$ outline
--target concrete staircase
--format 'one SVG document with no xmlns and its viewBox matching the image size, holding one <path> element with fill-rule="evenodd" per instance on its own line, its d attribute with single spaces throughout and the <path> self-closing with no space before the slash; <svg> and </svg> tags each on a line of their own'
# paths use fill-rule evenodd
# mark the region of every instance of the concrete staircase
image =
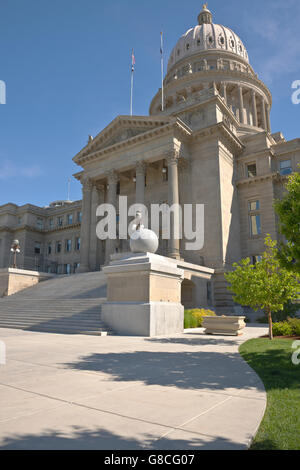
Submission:
<svg viewBox="0 0 300 470">
<path fill-rule="evenodd" d="M 0 299 L 0 328 L 12 328 L 35 331 L 68 334 L 82 334 L 103 336 L 114 333 L 101 321 L 101 306 L 106 300 L 106 281 L 103 272 L 95 272 L 70 276 L 58 277 L 41 283 L 34 287 L 27 289 L 12 296 Z"/>
</svg>

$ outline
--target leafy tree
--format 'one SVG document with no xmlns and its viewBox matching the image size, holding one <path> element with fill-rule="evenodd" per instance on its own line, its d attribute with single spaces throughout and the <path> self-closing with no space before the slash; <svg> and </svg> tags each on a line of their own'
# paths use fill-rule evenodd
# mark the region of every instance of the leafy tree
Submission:
<svg viewBox="0 0 300 470">
<path fill-rule="evenodd" d="M 261 309 L 265 311 L 268 317 L 269 325 L 269 336 L 271 340 L 273 339 L 272 316 L 272 312 L 278 312 L 283 310 L 285 305 L 290 301 L 298 300 L 300 287 L 299 285 L 300 277 L 295 273 L 282 267 L 278 258 L 277 242 L 272 240 L 269 234 L 265 240 L 266 250 L 262 256 L 262 260 L 253 266 L 249 258 L 243 259 L 240 263 L 236 263 L 232 266 L 236 269 L 232 272 L 225 273 L 225 277 L 229 284 L 228 288 L 234 295 L 234 301 L 244 306 L 248 306 L 257 311 Z"/>
<path fill-rule="evenodd" d="M 287 242 L 286 244 L 281 243 L 278 255 L 281 263 L 285 268 L 293 270 L 300 274 L 300 173 L 296 172 L 291 175 L 286 186 L 287 191 L 282 200 L 277 200 L 275 203 L 275 208 L 280 220 L 280 230 Z"/>
</svg>

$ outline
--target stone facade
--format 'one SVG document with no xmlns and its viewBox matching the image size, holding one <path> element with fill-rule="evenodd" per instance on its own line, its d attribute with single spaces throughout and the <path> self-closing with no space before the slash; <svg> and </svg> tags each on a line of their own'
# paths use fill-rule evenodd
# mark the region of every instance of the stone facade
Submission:
<svg viewBox="0 0 300 470">
<path fill-rule="evenodd" d="M 0 207 L 0 268 L 12 267 L 12 254 L 10 250 L 13 239 L 19 239 L 21 252 L 17 256 L 17 268 L 45 272 L 56 274 L 70 274 L 77 271 L 80 260 L 80 245 L 82 210 L 82 202 L 59 201 L 43 208 L 27 204 L 20 207 L 14 204 L 7 204 Z"/>
<path fill-rule="evenodd" d="M 250 64 L 247 51 L 241 40 L 229 29 L 212 23 L 212 14 L 204 7 L 198 18 L 199 24 L 182 36 L 172 52 L 164 82 L 164 101 L 163 105 L 161 88 L 151 102 L 149 116 L 119 116 L 94 138 L 90 137 L 88 143 L 72 160 L 82 169 L 75 176 L 83 185 L 82 222 L 70 227 L 36 230 L 36 217 L 45 217 L 45 228 L 50 215 L 80 210 L 80 202 L 58 208 L 41 209 L 29 205 L 19 208 L 10 204 L 0 208 L 0 267 L 7 267 L 10 241 L 14 238 L 19 238 L 27 257 L 32 259 L 32 243 L 38 239 L 46 246 L 48 241 L 78 237 L 81 229 L 81 251 L 53 257 L 53 262 L 62 265 L 80 263 L 80 272 L 95 270 L 108 263 L 111 255 L 117 252 L 127 252 L 129 245 L 127 240 L 102 242 L 96 238 L 96 207 L 101 203 L 111 203 L 118 209 L 118 195 L 128 196 L 128 204 L 143 203 L 148 207 L 154 203 L 205 204 L 205 247 L 199 251 L 185 251 L 185 239 L 178 241 L 174 235 L 176 227 L 172 227 L 171 240 L 160 240 L 159 254 L 214 269 L 213 287 L 194 284 L 202 293 L 197 302 L 206 305 L 208 296 L 216 308 L 224 313 L 232 311 L 233 303 L 227 291 L 223 273 L 236 261 L 246 256 L 258 259 L 264 248 L 264 237 L 268 232 L 275 240 L 280 238 L 276 217 L 273 208 L 273 200 L 282 194 L 287 175 L 296 170 L 300 159 L 300 138 L 287 142 L 280 132 L 272 133 L 270 119 L 272 96 L 265 84 L 258 77 Z M 27 214 L 30 222 L 18 227 L 16 221 L 20 213 Z"/>
</svg>

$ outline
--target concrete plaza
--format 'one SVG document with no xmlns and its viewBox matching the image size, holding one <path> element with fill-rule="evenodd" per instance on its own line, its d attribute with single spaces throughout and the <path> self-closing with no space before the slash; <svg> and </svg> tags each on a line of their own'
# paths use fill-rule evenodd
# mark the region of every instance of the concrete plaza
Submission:
<svg viewBox="0 0 300 470">
<path fill-rule="evenodd" d="M 147 339 L 143 338 L 110 336 L 101 338 L 76 335 L 59 335 L 18 330 L 0 329 L 0 340 L 6 344 L 7 364 L 0 366 L 0 449 L 83 449 L 128 450 L 143 449 L 166 450 L 229 449 L 246 449 L 259 426 L 265 410 L 266 396 L 263 385 L 258 377 L 243 360 L 238 352 L 239 345 L 247 339 L 264 335 L 267 330 L 263 327 L 249 325 L 243 337 L 204 336 L 202 330 L 190 330 L 170 338 Z"/>
</svg>

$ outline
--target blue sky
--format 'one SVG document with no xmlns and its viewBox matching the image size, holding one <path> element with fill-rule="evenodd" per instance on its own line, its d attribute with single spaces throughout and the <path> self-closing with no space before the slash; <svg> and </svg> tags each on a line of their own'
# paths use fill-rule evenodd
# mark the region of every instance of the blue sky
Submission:
<svg viewBox="0 0 300 470">
<path fill-rule="evenodd" d="M 166 60 L 180 36 L 188 29 L 197 24 L 197 16 L 203 6 L 199 1 L 159 0 L 54 0 L 0 0 L 0 79 L 7 83 L 7 105 L 0 105 L 0 205 L 9 202 L 45 205 L 54 200 L 67 198 L 67 178 L 81 169 L 72 163 L 72 158 L 86 143 L 89 134 L 94 136 L 119 114 L 129 114 L 130 96 L 130 71 L 131 49 L 135 48 L 136 63 L 134 105 L 134 114 L 147 115 L 150 102 L 160 85 L 160 30 L 164 31 Z M 253 0 L 249 2 L 245 0 L 211 0 L 208 5 L 214 16 L 214 22 L 230 27 L 240 36 L 248 50 L 251 63 L 261 79 L 269 86 L 273 95 L 272 132 L 282 131 L 288 140 L 300 136 L 300 105 L 293 105 L 291 99 L 291 85 L 294 80 L 300 80 L 300 0 Z M 81 185 L 73 179 L 71 186 L 71 200 L 81 199 Z"/>
</svg>

